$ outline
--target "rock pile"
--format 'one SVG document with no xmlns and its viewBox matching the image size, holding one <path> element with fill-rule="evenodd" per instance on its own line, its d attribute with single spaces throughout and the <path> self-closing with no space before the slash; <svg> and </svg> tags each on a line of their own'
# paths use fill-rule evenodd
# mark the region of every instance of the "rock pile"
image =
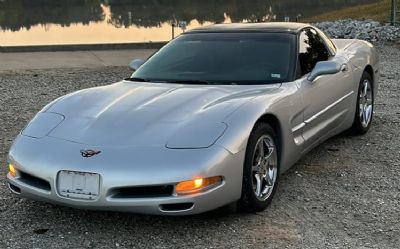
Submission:
<svg viewBox="0 0 400 249">
<path fill-rule="evenodd" d="M 393 41 L 400 40 L 400 26 L 391 26 L 388 24 L 383 25 L 378 22 L 371 20 L 358 20 L 347 19 L 343 20 L 314 23 L 314 25 L 326 33 L 329 37 L 334 38 L 358 39 L 367 40 L 373 42 Z"/>
</svg>

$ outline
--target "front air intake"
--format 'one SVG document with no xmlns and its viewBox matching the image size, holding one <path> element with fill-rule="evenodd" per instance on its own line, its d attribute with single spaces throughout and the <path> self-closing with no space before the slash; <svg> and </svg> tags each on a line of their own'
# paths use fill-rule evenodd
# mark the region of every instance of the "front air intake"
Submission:
<svg viewBox="0 0 400 249">
<path fill-rule="evenodd" d="M 20 176 L 18 180 L 26 184 L 34 187 L 40 189 L 47 191 L 51 191 L 51 188 L 50 183 L 42 179 L 36 177 L 32 175 L 19 171 Z"/>
<path fill-rule="evenodd" d="M 117 188 L 112 191 L 111 199 L 112 198 L 116 199 L 133 198 L 146 198 L 167 197 L 172 196 L 174 187 L 172 186 L 174 185 L 160 185 L 158 186 L 149 186 L 129 187 Z"/>
<path fill-rule="evenodd" d="M 21 194 L 21 189 L 18 187 L 10 183 L 9 182 L 8 186 L 11 191 L 16 194 Z"/>
<path fill-rule="evenodd" d="M 172 204 L 166 204 L 160 205 L 160 207 L 161 211 L 170 212 L 177 212 L 190 210 L 194 205 L 194 203 L 176 203 Z"/>
</svg>

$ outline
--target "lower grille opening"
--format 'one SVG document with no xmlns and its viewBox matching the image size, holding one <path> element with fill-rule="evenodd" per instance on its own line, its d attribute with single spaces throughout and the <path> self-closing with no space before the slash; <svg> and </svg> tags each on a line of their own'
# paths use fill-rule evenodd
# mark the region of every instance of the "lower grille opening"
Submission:
<svg viewBox="0 0 400 249">
<path fill-rule="evenodd" d="M 127 187 L 115 189 L 112 198 L 142 198 L 161 197 L 167 197 L 172 195 L 173 193 L 173 186 L 171 185 L 161 185 L 159 186 L 151 186 L 131 187 Z"/>
<path fill-rule="evenodd" d="M 11 191 L 17 194 L 20 194 L 21 192 L 20 188 L 14 185 L 9 183 L 8 185 Z"/>
<path fill-rule="evenodd" d="M 19 180 L 24 183 L 31 186 L 47 191 L 51 191 L 51 187 L 49 183 L 49 182 L 31 175 L 23 172 L 19 172 L 20 176 Z"/>
<path fill-rule="evenodd" d="M 175 211 L 183 211 L 191 209 L 194 205 L 194 203 L 176 203 L 174 204 L 166 204 L 160 205 L 161 210 L 164 211 L 172 212 Z"/>
</svg>

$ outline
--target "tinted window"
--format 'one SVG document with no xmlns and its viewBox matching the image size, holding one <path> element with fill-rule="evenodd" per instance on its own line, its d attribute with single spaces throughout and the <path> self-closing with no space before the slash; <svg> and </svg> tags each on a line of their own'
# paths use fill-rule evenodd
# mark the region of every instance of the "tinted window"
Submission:
<svg viewBox="0 0 400 249">
<path fill-rule="evenodd" d="M 295 59 L 295 46 L 296 36 L 291 34 L 241 33 L 200 33 L 196 34 L 186 34 L 179 37 L 168 44 L 152 57 L 133 74 L 133 77 L 144 78 L 150 81 L 163 81 L 168 82 L 181 81 L 206 81 L 214 83 L 228 84 L 232 83 L 239 84 L 264 84 L 282 82 L 292 80 L 294 68 Z"/>
<path fill-rule="evenodd" d="M 315 65 L 319 61 L 324 61 L 329 59 L 329 53 L 321 37 L 317 34 L 315 30 L 311 29 L 306 29 L 300 33 L 299 50 L 299 60 L 301 71 L 301 75 L 307 74 L 307 73 L 311 72 Z"/>
<path fill-rule="evenodd" d="M 317 31 L 319 36 L 325 41 L 325 43 L 333 56 L 336 52 L 336 48 L 333 42 L 326 36 L 324 32 L 323 32 L 317 28 L 316 27 L 316 31 Z"/>
</svg>

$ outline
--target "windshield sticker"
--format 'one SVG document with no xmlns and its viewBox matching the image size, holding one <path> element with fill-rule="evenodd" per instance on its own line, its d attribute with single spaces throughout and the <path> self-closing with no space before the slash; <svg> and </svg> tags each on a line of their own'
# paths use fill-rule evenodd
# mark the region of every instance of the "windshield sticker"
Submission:
<svg viewBox="0 0 400 249">
<path fill-rule="evenodd" d="M 280 79 L 281 77 L 281 75 L 280 74 L 276 74 L 272 73 L 271 76 L 272 78 L 276 78 Z"/>
</svg>

